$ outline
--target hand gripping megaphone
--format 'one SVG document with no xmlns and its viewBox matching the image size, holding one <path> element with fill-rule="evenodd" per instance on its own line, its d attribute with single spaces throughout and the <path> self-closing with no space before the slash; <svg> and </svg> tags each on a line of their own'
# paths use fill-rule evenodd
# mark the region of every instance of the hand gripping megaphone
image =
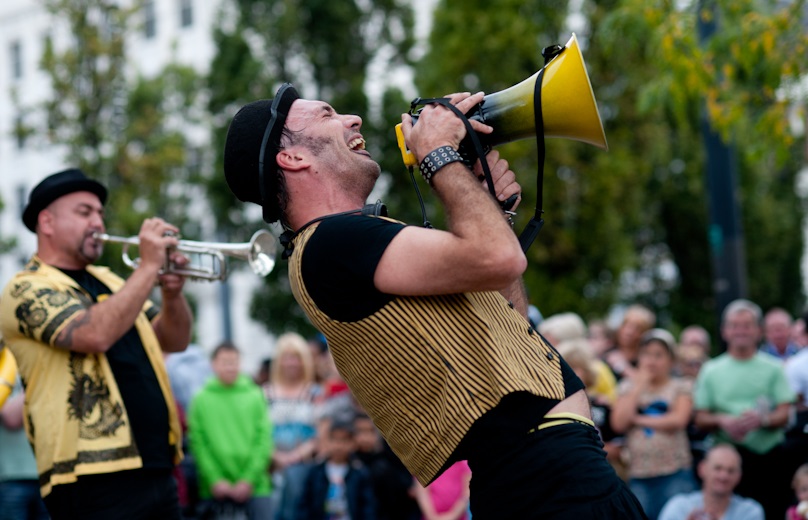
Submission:
<svg viewBox="0 0 808 520">
<path fill-rule="evenodd" d="M 535 89 L 537 80 L 541 80 L 540 89 L 540 106 L 544 137 L 565 138 L 585 142 L 606 150 L 608 146 L 596 102 L 577 39 L 574 32 L 566 46 L 539 71 L 520 83 L 505 90 L 486 95 L 481 103 L 466 114 L 467 119 L 477 120 L 493 127 L 492 134 L 476 134 L 480 142 L 487 150 L 501 144 L 536 136 Z M 396 127 L 397 140 L 406 166 L 417 166 L 415 156 L 406 148 L 400 123 Z M 459 152 L 467 159 L 477 159 L 466 155 L 472 148 L 464 141 Z M 413 123 L 417 121 L 417 112 L 413 117 Z"/>
</svg>

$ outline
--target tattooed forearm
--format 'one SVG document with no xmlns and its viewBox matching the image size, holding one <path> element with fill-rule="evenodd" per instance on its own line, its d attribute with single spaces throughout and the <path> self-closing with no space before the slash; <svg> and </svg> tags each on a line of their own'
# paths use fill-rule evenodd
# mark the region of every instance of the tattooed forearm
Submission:
<svg viewBox="0 0 808 520">
<path fill-rule="evenodd" d="M 82 315 L 78 316 L 65 326 L 65 328 L 60 332 L 55 341 L 55 346 L 66 349 L 73 349 L 74 346 L 73 341 L 73 334 L 76 330 L 89 323 L 91 319 L 92 308 L 88 308 Z"/>
</svg>

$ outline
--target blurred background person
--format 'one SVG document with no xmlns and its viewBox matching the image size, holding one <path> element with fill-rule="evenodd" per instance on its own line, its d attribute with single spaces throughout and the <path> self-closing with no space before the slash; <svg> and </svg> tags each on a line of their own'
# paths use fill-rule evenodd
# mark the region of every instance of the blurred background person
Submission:
<svg viewBox="0 0 808 520">
<path fill-rule="evenodd" d="M 618 379 L 630 376 L 637 364 L 640 338 L 646 332 L 655 326 L 656 316 L 651 310 L 644 306 L 635 304 L 628 307 L 625 312 L 622 321 L 615 334 L 615 346 L 602 356 Z"/>
<path fill-rule="evenodd" d="M 695 384 L 694 399 L 696 425 L 703 430 L 709 431 L 714 441 L 733 444 L 741 455 L 744 470 L 737 490 L 740 495 L 753 498 L 762 504 L 768 518 L 783 518 L 789 501 L 788 482 L 800 461 L 788 460 L 783 451 L 784 434 L 795 395 L 788 382 L 781 361 L 758 350 L 762 335 L 760 306 L 748 300 L 738 299 L 728 304 L 722 314 L 721 333 L 727 347 L 726 352 L 710 360 L 702 368 Z"/>
<path fill-rule="evenodd" d="M 420 507 L 424 520 L 467 520 L 468 516 L 469 501 L 469 485 L 471 477 L 471 471 L 466 461 L 457 461 L 428 486 L 424 487 L 416 481 L 414 490 L 416 499 Z"/>
<path fill-rule="evenodd" d="M 259 366 L 254 378 L 255 383 L 262 387 L 269 384 L 271 376 L 271 372 L 272 358 L 265 358 L 260 361 Z"/>
<path fill-rule="evenodd" d="M 694 385 L 702 366 L 709 358 L 702 344 L 687 343 L 678 345 L 676 352 L 676 363 L 673 374 L 680 377 Z M 692 465 L 694 472 L 694 476 L 698 481 L 698 472 L 696 471 L 698 464 L 703 458 L 710 445 L 708 432 L 701 429 L 695 424 L 695 413 L 693 413 L 688 423 L 687 432 L 691 453 L 693 460 Z"/>
<path fill-rule="evenodd" d="M 784 366 L 785 373 L 790 386 L 796 395 L 796 425 L 808 426 L 808 349 L 803 349 L 787 360 Z"/>
<path fill-rule="evenodd" d="M 619 433 L 625 433 L 625 447 L 628 457 L 629 486 L 642 505 L 650 520 L 655 520 L 667 500 L 676 494 L 693 491 L 696 487 L 692 472 L 692 461 L 686 429 L 692 413 L 691 383 L 685 380 L 672 376 L 675 344 L 674 337 L 665 329 L 651 329 L 640 338 L 637 369 L 620 382 L 619 395 L 612 409 L 611 422 L 613 429 Z"/>
<path fill-rule="evenodd" d="M 193 399 L 189 416 L 189 438 L 197 460 L 200 496 L 205 500 L 203 518 L 218 518 L 218 513 L 225 511 L 244 511 L 250 520 L 271 519 L 270 482 L 268 470 L 271 457 L 271 428 L 265 399 L 261 390 L 249 377 L 240 372 L 240 352 L 232 343 L 224 342 L 217 346 L 212 353 L 212 367 L 214 374 Z"/>
<path fill-rule="evenodd" d="M 570 340 L 576 340 L 580 346 L 585 345 L 591 352 L 591 346 L 587 338 L 588 334 L 586 324 L 577 313 L 567 312 L 553 315 L 543 320 L 539 325 L 538 330 L 552 345 L 557 346 L 563 342 Z M 591 381 L 592 385 L 588 390 L 599 396 L 603 396 L 611 402 L 616 398 L 616 380 L 608 365 L 599 358 L 592 355 L 592 368 L 596 373 L 596 377 Z"/>
<path fill-rule="evenodd" d="M 588 328 L 588 338 L 593 352 L 596 357 L 602 358 L 605 353 L 614 347 L 615 341 L 615 333 L 605 320 L 598 319 L 589 321 Z"/>
<path fill-rule="evenodd" d="M 764 342 L 760 349 L 761 351 L 771 355 L 782 361 L 786 361 L 800 350 L 799 346 L 792 341 L 791 337 L 793 322 L 791 314 L 778 306 L 769 310 L 765 315 L 763 321 L 763 326 Z"/>
<path fill-rule="evenodd" d="M 616 386 L 612 384 L 606 393 L 599 389 L 597 382 L 601 374 L 597 371 L 598 360 L 590 350 L 587 340 L 580 338 L 560 342 L 557 346 L 557 350 L 584 384 L 590 403 L 593 420 L 608 453 L 612 448 L 611 443 L 615 436 L 610 424 L 611 408 L 617 396 Z M 613 377 L 610 371 L 609 376 Z"/>
<path fill-rule="evenodd" d="M 368 415 L 360 411 L 356 415 L 353 422 L 355 435 L 356 447 L 355 457 L 363 463 L 370 473 L 376 500 L 376 511 L 378 520 L 417 520 L 421 517 L 419 507 L 414 496 L 414 480 L 409 472 L 400 460 L 392 451 Z"/>
<path fill-rule="evenodd" d="M 317 447 L 317 424 L 316 403 L 321 394 L 321 388 L 316 382 L 314 363 L 308 343 L 299 333 L 287 332 L 277 338 L 270 381 L 264 388 L 273 430 L 272 475 L 275 486 L 276 508 L 279 520 L 291 520 L 294 516 L 302 491 L 302 487 L 309 464 L 313 462 Z"/>
<path fill-rule="evenodd" d="M 307 343 L 310 349 L 312 361 L 314 366 L 315 382 L 320 385 L 330 376 L 330 368 L 324 358 L 324 354 L 328 351 L 327 339 L 321 333 L 317 333 L 308 339 Z"/>
<path fill-rule="evenodd" d="M 209 358 L 198 344 L 192 343 L 183 352 L 168 353 L 165 357 L 165 364 L 173 394 L 178 405 L 187 412 L 194 396 L 205 385 L 209 378 L 213 376 L 213 372 Z"/>
<path fill-rule="evenodd" d="M 675 495 L 666 503 L 658 520 L 765 520 L 764 511 L 760 504 L 754 500 L 733 493 L 742 476 L 742 468 L 741 459 L 736 449 L 730 445 L 720 444 L 710 449 L 705 458 L 698 466 L 699 475 L 702 481 L 702 487 L 700 491 Z"/>
<path fill-rule="evenodd" d="M 791 330 L 791 341 L 802 350 L 808 343 L 808 329 L 806 329 L 806 317 L 803 313 L 803 315 L 794 320 Z"/>
<path fill-rule="evenodd" d="M 808 464 L 803 464 L 796 469 L 791 484 L 797 502 L 789 508 L 786 513 L 786 520 L 808 520 Z"/>
<path fill-rule="evenodd" d="M 186 516 L 196 510 L 200 500 L 195 458 L 187 438 L 187 416 L 192 400 L 213 374 L 209 357 L 205 354 L 200 345 L 191 342 L 185 351 L 165 354 L 165 362 L 171 388 L 177 405 L 177 409 L 183 434 L 183 441 L 184 457 L 175 469 L 178 485 L 178 492 L 181 506 Z"/>
<path fill-rule="evenodd" d="M 297 508 L 296 519 L 301 520 L 376 520 L 376 508 L 372 480 L 369 472 L 354 455 L 356 447 L 352 422 L 334 421 L 330 424 L 324 451 L 326 455 L 322 462 L 312 465 L 306 473 L 302 496 Z"/>
<path fill-rule="evenodd" d="M 703 326 L 693 324 L 686 327 L 680 332 L 678 345 L 694 345 L 698 346 L 702 349 L 705 356 L 709 357 L 711 353 L 711 337 L 709 332 Z"/>
<path fill-rule="evenodd" d="M 0 405 L 0 520 L 46 520 L 50 518 L 40 495 L 38 473 L 34 456 L 23 427 L 24 415 L 24 395 L 21 383 L 18 378 L 11 395 L 4 404 Z M 0 350 L 4 345 L 0 340 Z"/>
<path fill-rule="evenodd" d="M 676 349 L 674 373 L 694 383 L 703 365 L 709 358 L 704 349 L 701 345 L 690 343 L 680 343 Z"/>
</svg>

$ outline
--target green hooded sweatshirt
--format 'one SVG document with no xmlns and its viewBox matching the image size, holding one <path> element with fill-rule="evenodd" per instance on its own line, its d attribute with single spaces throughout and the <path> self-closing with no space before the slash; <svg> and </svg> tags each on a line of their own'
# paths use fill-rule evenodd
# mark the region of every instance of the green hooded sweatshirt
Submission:
<svg viewBox="0 0 808 520">
<path fill-rule="evenodd" d="M 216 377 L 211 378 L 192 400 L 188 417 L 188 435 L 191 452 L 196 462 L 199 479 L 200 494 L 202 498 L 210 498 L 213 484 L 222 480 L 234 484 L 240 481 L 247 481 L 253 485 L 253 496 L 268 496 L 271 490 L 268 469 L 272 451 L 272 433 L 267 404 L 262 391 L 252 380 L 243 374 L 230 386 L 226 386 Z"/>
</svg>

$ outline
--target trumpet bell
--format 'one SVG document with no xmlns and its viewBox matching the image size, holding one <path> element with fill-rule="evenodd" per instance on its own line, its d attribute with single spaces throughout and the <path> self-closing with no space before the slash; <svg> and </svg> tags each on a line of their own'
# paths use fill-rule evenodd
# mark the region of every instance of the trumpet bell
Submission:
<svg viewBox="0 0 808 520">
<path fill-rule="evenodd" d="M 274 269 L 276 261 L 276 242 L 274 236 L 266 230 L 261 229 L 255 232 L 250 241 L 250 252 L 246 259 L 254 273 L 260 276 L 266 276 Z"/>
</svg>

